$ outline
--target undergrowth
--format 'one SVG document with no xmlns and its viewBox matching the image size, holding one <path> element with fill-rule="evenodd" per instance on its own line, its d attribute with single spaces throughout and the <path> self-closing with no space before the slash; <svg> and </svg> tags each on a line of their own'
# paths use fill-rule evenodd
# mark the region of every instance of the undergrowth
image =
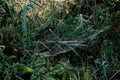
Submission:
<svg viewBox="0 0 120 80">
<path fill-rule="evenodd" d="M 120 47 L 120 10 L 119 12 L 120 0 L 84 0 L 58 1 L 52 0 L 54 1 L 48 0 L 1 0 L 0 3 L 0 80 L 119 80 L 120 70 L 120 53 L 119 55 Z"/>
</svg>

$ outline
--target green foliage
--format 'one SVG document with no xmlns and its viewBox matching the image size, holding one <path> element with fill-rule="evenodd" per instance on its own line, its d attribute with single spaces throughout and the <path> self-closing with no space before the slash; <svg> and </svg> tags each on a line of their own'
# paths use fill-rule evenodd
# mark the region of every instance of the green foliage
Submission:
<svg viewBox="0 0 120 80">
<path fill-rule="evenodd" d="M 120 47 L 120 30 L 119 26 L 120 26 L 119 18 L 120 14 L 118 6 L 119 6 L 119 0 L 103 0 L 99 1 L 95 0 L 76 0 L 59 2 L 47 0 L 46 1 L 40 0 L 12 0 L 14 1 L 8 0 L 1 0 L 0 3 L 0 79 L 3 80 L 23 80 L 21 79 L 30 80 L 87 80 L 102 80 L 117 79 L 115 71 L 119 73 L 120 63 L 120 53 L 119 55 Z"/>
</svg>

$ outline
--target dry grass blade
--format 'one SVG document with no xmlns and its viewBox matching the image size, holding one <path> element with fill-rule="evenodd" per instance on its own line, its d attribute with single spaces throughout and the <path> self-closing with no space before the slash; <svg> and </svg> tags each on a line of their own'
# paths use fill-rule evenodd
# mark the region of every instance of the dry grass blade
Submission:
<svg viewBox="0 0 120 80">
<path fill-rule="evenodd" d="M 119 70 L 109 79 L 112 80 L 113 80 L 115 76 L 119 73 L 120 73 L 120 70 Z"/>
</svg>

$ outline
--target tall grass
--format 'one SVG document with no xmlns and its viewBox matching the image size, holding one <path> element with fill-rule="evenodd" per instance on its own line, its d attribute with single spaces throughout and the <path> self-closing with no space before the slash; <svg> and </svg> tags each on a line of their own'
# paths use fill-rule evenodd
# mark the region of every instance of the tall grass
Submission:
<svg viewBox="0 0 120 80">
<path fill-rule="evenodd" d="M 73 1 L 62 1 L 64 2 L 45 0 L 16 0 L 12 1 L 10 0 L 6 1 L 2 0 L 0 3 L 0 29 L 0 61 L 1 59 L 0 66 L 0 79 L 5 80 L 110 80 L 119 79 L 119 67 L 120 69 L 119 60 L 119 47 L 120 49 L 119 42 L 120 37 L 119 32 L 119 19 L 115 17 L 119 15 L 119 10 L 114 11 L 115 6 L 112 6 L 111 3 L 116 5 L 116 2 L 109 2 L 105 1 L 101 2 L 97 2 L 96 0 L 92 1 L 87 1 L 81 0 L 81 2 Z M 7 12 L 5 7 L 8 7 L 9 12 Z M 110 12 L 112 10 L 115 12 Z"/>
</svg>

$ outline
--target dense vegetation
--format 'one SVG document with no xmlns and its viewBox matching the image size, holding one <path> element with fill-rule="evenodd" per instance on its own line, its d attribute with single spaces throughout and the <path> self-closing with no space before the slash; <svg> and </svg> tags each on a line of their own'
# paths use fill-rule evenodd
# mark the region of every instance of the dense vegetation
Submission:
<svg viewBox="0 0 120 80">
<path fill-rule="evenodd" d="M 120 72 L 120 6 L 120 0 L 70 0 L 72 1 L 66 0 L 61 1 L 47 0 L 0 0 L 0 80 L 119 80 Z"/>
</svg>

